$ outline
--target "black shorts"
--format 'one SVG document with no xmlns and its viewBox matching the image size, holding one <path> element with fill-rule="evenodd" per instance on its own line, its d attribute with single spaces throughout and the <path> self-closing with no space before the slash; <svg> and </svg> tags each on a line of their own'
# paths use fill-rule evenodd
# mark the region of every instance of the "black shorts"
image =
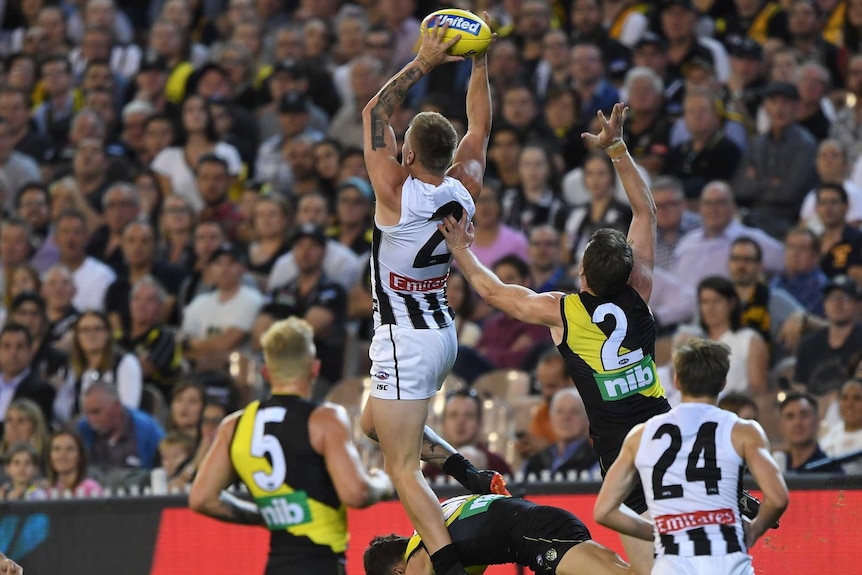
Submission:
<svg viewBox="0 0 862 575">
<path fill-rule="evenodd" d="M 266 567 L 265 575 L 305 575 L 309 574 L 320 575 L 345 575 L 346 569 L 346 560 L 343 554 L 322 555 L 312 554 L 270 554 Z"/>
<path fill-rule="evenodd" d="M 569 549 L 591 538 L 589 530 L 576 516 L 565 510 L 548 506 L 542 506 L 517 498 L 497 499 L 489 505 L 486 512 L 458 519 L 450 525 L 449 531 L 463 565 L 468 566 L 516 563 L 544 575 L 554 575 L 558 563 Z"/>
<path fill-rule="evenodd" d="M 634 511 L 639 515 L 643 513 L 648 509 L 642 484 L 639 475 L 636 478 L 636 485 L 624 501 L 625 505 Z M 617 448 L 600 456 L 599 457 L 602 477 L 604 478 L 608 470 L 619 455 L 621 447 Z"/>
</svg>

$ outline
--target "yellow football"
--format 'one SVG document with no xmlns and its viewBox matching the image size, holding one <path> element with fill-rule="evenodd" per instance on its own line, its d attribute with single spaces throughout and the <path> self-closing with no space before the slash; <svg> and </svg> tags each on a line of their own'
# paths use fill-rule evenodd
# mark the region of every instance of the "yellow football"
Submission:
<svg viewBox="0 0 862 575">
<path fill-rule="evenodd" d="M 458 9 L 443 9 L 430 14 L 422 21 L 421 30 L 423 34 L 428 26 L 443 26 L 446 22 L 450 25 L 444 36 L 447 42 L 460 34 L 461 38 L 448 51 L 451 55 L 469 57 L 481 55 L 488 49 L 492 39 L 492 32 L 489 26 L 478 16 L 469 11 Z"/>
</svg>

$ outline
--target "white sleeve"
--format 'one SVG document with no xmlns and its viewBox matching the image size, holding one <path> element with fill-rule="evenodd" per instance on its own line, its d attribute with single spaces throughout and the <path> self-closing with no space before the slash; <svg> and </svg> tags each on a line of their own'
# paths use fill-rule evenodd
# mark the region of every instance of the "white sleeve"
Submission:
<svg viewBox="0 0 862 575">
<path fill-rule="evenodd" d="M 183 333 L 193 337 L 204 337 L 202 322 L 199 319 L 199 310 L 202 306 L 200 298 L 202 296 L 196 296 L 186 308 L 183 315 L 183 319 L 181 329 Z"/>
<path fill-rule="evenodd" d="M 653 275 L 653 289 L 649 304 L 659 322 L 663 325 L 674 325 L 689 321 L 693 317 L 696 306 L 695 290 L 672 274 L 660 268 L 655 268 Z"/>
<path fill-rule="evenodd" d="M 295 275 L 295 262 L 292 252 L 288 252 L 277 259 L 272 268 L 267 285 L 268 289 L 272 290 L 287 284 Z"/>
<path fill-rule="evenodd" d="M 230 175 L 235 176 L 239 175 L 242 170 L 242 161 L 236 148 L 232 145 L 220 141 L 216 146 L 215 153 L 227 163 Z"/>
<path fill-rule="evenodd" d="M 226 318 L 223 328 L 237 328 L 249 334 L 253 327 L 259 311 L 263 304 L 263 298 L 260 293 L 253 289 L 249 288 L 241 288 L 242 292 L 241 296 L 237 298 L 237 304 L 234 310 L 232 310 L 230 318 Z"/>
<path fill-rule="evenodd" d="M 116 380 L 116 385 L 121 403 L 128 408 L 139 409 L 142 392 L 143 380 L 142 368 L 137 357 L 130 353 L 126 353 L 122 358 L 117 368 Z"/>
<path fill-rule="evenodd" d="M 756 241 L 761 246 L 763 253 L 763 261 L 764 269 L 771 274 L 783 272 L 785 267 L 784 254 L 784 245 L 764 232 L 758 230 Z"/>
<path fill-rule="evenodd" d="M 639 12 L 632 12 L 626 19 L 621 31 L 619 41 L 629 49 L 633 49 L 644 33 L 648 25 L 648 21 L 645 15 Z"/>
<path fill-rule="evenodd" d="M 167 177 L 171 177 L 174 163 L 174 158 L 176 154 L 176 148 L 169 147 L 158 153 L 155 158 L 151 161 L 150 168 L 157 173 Z"/>
</svg>

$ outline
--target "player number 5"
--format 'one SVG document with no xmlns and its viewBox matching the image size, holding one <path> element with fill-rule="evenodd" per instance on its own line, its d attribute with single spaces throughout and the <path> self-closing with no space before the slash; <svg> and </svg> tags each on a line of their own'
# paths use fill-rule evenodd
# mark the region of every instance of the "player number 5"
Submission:
<svg viewBox="0 0 862 575">
<path fill-rule="evenodd" d="M 268 453 L 271 464 L 271 472 L 267 473 L 261 470 L 254 472 L 252 477 L 258 487 L 267 492 L 274 492 L 284 483 L 286 472 L 286 461 L 280 442 L 274 435 L 266 434 L 264 428 L 267 423 L 280 423 L 284 420 L 287 410 L 283 407 L 267 407 L 258 412 L 255 419 L 250 450 L 250 454 L 256 458 L 264 458 Z"/>
</svg>

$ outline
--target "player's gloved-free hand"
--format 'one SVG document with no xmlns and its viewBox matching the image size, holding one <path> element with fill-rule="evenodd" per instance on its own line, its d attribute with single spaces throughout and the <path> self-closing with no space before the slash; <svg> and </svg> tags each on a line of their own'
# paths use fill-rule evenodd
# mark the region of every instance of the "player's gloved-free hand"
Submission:
<svg viewBox="0 0 862 575">
<path fill-rule="evenodd" d="M 479 470 L 475 472 L 468 473 L 467 480 L 468 485 L 466 486 L 473 494 L 493 494 L 511 496 L 507 488 L 505 480 L 501 474 L 495 471 L 489 470 Z"/>
<path fill-rule="evenodd" d="M 760 507 L 760 501 L 750 494 L 749 490 L 743 489 L 739 501 L 742 515 L 750 520 L 752 520 L 758 515 Z M 770 528 L 775 529 L 779 528 L 780 524 L 777 520 L 776 523 Z"/>
</svg>

